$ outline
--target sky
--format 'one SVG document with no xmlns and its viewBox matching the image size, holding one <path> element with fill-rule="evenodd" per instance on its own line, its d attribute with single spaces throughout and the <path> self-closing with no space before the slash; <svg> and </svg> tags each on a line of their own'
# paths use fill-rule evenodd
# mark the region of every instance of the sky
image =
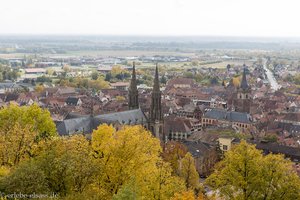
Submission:
<svg viewBox="0 0 300 200">
<path fill-rule="evenodd" d="M 228 36 L 281 37 L 300 37 L 300 1 L 296 0 L 2 0 L 0 6 L 0 34 L 44 34 L 49 35 L 53 34 L 64 35 L 122 35 L 173 36 Z"/>
</svg>

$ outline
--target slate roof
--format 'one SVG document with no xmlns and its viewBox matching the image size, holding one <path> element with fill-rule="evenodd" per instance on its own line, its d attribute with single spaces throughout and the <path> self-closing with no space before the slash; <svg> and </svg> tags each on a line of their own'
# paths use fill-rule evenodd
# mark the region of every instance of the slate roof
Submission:
<svg viewBox="0 0 300 200">
<path fill-rule="evenodd" d="M 140 124 L 148 122 L 143 112 L 139 109 L 133 109 L 135 110 L 130 110 L 119 112 L 112 113 L 100 115 L 96 116 L 95 119 L 98 120 L 108 123 L 119 122 L 117 123 L 129 125 L 130 124 Z"/>
<path fill-rule="evenodd" d="M 204 115 L 205 118 L 209 118 L 214 119 L 228 121 L 234 122 L 247 123 L 251 123 L 251 117 L 250 115 L 246 113 L 238 112 L 228 111 L 220 109 L 210 109 L 212 110 L 208 110 Z"/>
<path fill-rule="evenodd" d="M 56 126 L 57 130 L 60 135 L 71 135 L 77 132 L 91 133 L 93 128 L 92 125 L 92 118 L 90 117 L 82 117 L 78 118 L 68 119 L 61 122 L 56 122 Z"/>
<path fill-rule="evenodd" d="M 101 124 L 105 123 L 109 124 L 113 124 L 116 123 L 129 125 L 130 124 L 142 124 L 147 123 L 147 120 L 143 112 L 139 109 L 134 109 L 136 110 L 130 110 L 126 111 L 100 115 L 94 117 L 88 116 L 82 116 L 77 118 L 67 119 L 63 121 L 59 122 L 56 122 L 56 124 L 57 130 L 60 135 L 71 135 L 77 132 L 91 133 L 92 132 L 94 128 L 95 129 Z"/>
<path fill-rule="evenodd" d="M 300 148 L 292 147 L 288 146 L 280 145 L 276 143 L 257 143 L 256 146 L 256 148 L 264 151 L 264 153 L 271 153 L 269 152 L 276 154 L 281 153 L 279 154 L 283 154 L 288 157 L 289 157 L 293 160 L 300 161 Z"/>
<path fill-rule="evenodd" d="M 190 153 L 191 153 L 194 158 L 200 157 L 208 155 L 208 153 L 212 147 L 211 148 L 209 144 L 198 141 L 184 141 L 183 143 L 187 148 Z"/>
<path fill-rule="evenodd" d="M 79 100 L 79 98 L 75 97 L 69 97 L 66 99 L 66 103 L 69 105 L 77 105 L 77 104 Z"/>
</svg>

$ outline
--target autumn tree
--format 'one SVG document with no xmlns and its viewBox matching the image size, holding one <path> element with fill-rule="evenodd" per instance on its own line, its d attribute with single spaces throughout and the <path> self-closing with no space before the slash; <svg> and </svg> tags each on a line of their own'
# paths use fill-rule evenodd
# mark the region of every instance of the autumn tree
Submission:
<svg viewBox="0 0 300 200">
<path fill-rule="evenodd" d="M 8 166 L 13 166 L 19 163 L 20 161 L 35 155 L 37 144 L 43 139 L 49 138 L 57 135 L 55 125 L 50 116 L 50 113 L 46 110 L 41 109 L 40 107 L 36 105 L 19 107 L 19 106 L 14 104 L 10 104 L 9 106 L 0 109 L 0 159 L 1 165 Z"/>
<path fill-rule="evenodd" d="M 34 88 L 36 92 L 40 93 L 45 89 L 43 85 L 41 84 L 39 85 L 38 85 Z"/>
<path fill-rule="evenodd" d="M 261 151 L 257 150 L 254 145 L 247 144 L 244 140 L 241 143 L 225 154 L 224 160 L 217 164 L 216 168 L 213 174 L 205 181 L 211 188 L 218 191 L 222 198 L 227 199 L 241 199 L 245 200 L 250 199 L 268 199 L 272 200 L 281 199 L 300 199 L 300 180 L 296 173 L 293 171 L 291 162 L 287 160 L 281 155 L 276 155 L 270 154 L 266 156 L 262 155 Z"/>
<path fill-rule="evenodd" d="M 100 168 L 98 179 L 98 185 L 104 195 L 103 198 L 109 199 L 113 197 L 117 199 L 121 198 L 123 196 L 130 196 L 135 195 L 139 198 L 148 199 L 167 199 L 171 197 L 175 191 L 184 189 L 183 181 L 178 177 L 172 176 L 172 170 L 169 163 L 164 162 L 159 156 L 161 152 L 160 143 L 158 139 L 154 138 L 150 132 L 146 130 L 141 126 L 126 126 L 119 130 L 107 125 L 101 125 L 92 133 L 92 145 L 94 152 L 94 156 Z"/>
<path fill-rule="evenodd" d="M 195 161 L 191 154 L 189 153 L 188 152 L 180 162 L 180 169 L 179 167 L 180 172 L 179 173 L 180 177 L 182 177 L 185 183 L 187 189 L 192 189 L 192 190 L 198 187 L 199 185 L 199 175 L 195 167 Z"/>
<path fill-rule="evenodd" d="M 158 140 L 152 137 L 151 133 L 139 126 L 128 127 L 126 126 L 117 132 L 112 126 L 102 125 L 92 133 L 92 146 L 95 153 L 94 155 L 101 166 L 101 173 L 99 176 L 99 186 L 109 193 L 108 195 L 112 196 L 113 194 L 117 194 L 118 190 L 132 177 L 140 175 L 143 171 L 147 171 L 147 168 L 153 166 L 157 162 L 158 156 L 161 150 Z"/>
<path fill-rule="evenodd" d="M 1 166 L 13 166 L 17 164 L 22 160 L 29 157 L 33 153 L 32 151 L 34 147 L 35 143 L 35 141 L 38 135 L 37 132 L 30 130 L 32 129 L 30 125 L 22 127 L 17 121 L 10 130 L 4 131 L 0 129 L 0 156 Z"/>
<path fill-rule="evenodd" d="M 169 141 L 165 146 L 164 150 L 162 154 L 162 158 L 167 162 L 169 162 L 171 167 L 174 174 L 179 175 L 179 166 L 181 159 L 183 159 L 187 152 L 187 151 L 186 147 L 182 144 L 178 142 L 174 141 Z"/>
<path fill-rule="evenodd" d="M 83 193 L 88 187 L 90 187 L 96 176 L 97 166 L 94 162 L 91 153 L 91 146 L 84 136 L 78 135 L 67 138 L 57 138 L 50 141 L 46 141 L 41 148 L 40 154 L 35 159 L 31 159 L 21 164 L 0 182 L 0 189 L 8 193 L 18 192 L 27 193 L 55 192 L 62 196 L 70 195 L 74 193 L 79 194 Z"/>
<path fill-rule="evenodd" d="M 92 72 L 91 76 L 92 80 L 97 80 L 99 76 L 99 73 L 97 71 L 93 71 L 95 72 Z"/>
<path fill-rule="evenodd" d="M 30 126 L 30 131 L 37 132 L 38 136 L 42 138 L 50 137 L 52 136 L 56 136 L 57 134 L 55 125 L 48 110 L 40 108 L 36 103 L 30 106 L 19 106 L 15 104 L 11 104 L 1 109 L 0 110 L 0 130 L 4 132 L 4 133 L 10 131 L 18 122 L 21 128 Z"/>
</svg>

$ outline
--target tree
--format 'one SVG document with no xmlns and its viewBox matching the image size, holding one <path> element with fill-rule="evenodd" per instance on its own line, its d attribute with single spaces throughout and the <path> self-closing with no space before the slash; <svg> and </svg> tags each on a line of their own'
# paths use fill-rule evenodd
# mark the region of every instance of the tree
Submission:
<svg viewBox="0 0 300 200">
<path fill-rule="evenodd" d="M 119 102 L 125 101 L 125 97 L 121 96 L 116 96 L 116 100 Z"/>
<path fill-rule="evenodd" d="M 35 159 L 31 159 L 19 165 L 6 177 L 0 181 L 0 190 L 9 193 L 18 192 L 32 194 L 32 193 L 51 192 L 58 193 L 61 197 L 75 193 L 79 195 L 87 191 L 95 179 L 98 168 L 93 159 L 91 153 L 91 147 L 88 140 L 81 135 L 77 135 L 69 138 L 57 138 L 47 141 L 40 147 L 41 149 L 39 155 Z"/>
<path fill-rule="evenodd" d="M 102 125 L 92 133 L 92 146 L 95 153 L 94 156 L 96 157 L 102 172 L 99 177 L 99 186 L 109 193 L 108 195 L 111 196 L 118 193 L 119 189 L 129 180 L 133 177 L 139 176 L 143 171 L 147 171 L 147 167 L 155 166 L 159 154 L 161 150 L 158 139 L 152 137 L 151 133 L 147 131 L 140 126 L 126 126 L 117 132 L 112 126 Z"/>
<path fill-rule="evenodd" d="M 99 73 L 95 71 L 96 72 L 92 72 L 91 76 L 92 80 L 97 80 L 99 76 Z"/>
<path fill-rule="evenodd" d="M 36 132 L 39 138 L 45 138 L 55 136 L 57 135 L 56 127 L 52 119 L 49 111 L 45 109 L 40 108 L 36 103 L 30 106 L 19 106 L 15 104 L 11 104 L 1 109 L 0 110 L 0 129 L 4 134 L 10 130 L 18 123 L 21 128 L 29 127 L 31 132 Z"/>
<path fill-rule="evenodd" d="M 5 192 L 9 194 L 17 193 L 30 194 L 36 193 L 39 194 L 45 194 L 50 191 L 49 190 L 46 182 L 45 179 L 46 178 L 44 174 L 34 160 L 30 160 L 30 161 L 22 163 L 10 174 L 2 179 L 0 182 L 0 190 Z"/>
<path fill-rule="evenodd" d="M 40 93 L 44 90 L 44 86 L 41 84 L 36 86 L 35 87 L 35 91 L 39 93 Z"/>
<path fill-rule="evenodd" d="M 164 74 L 161 78 L 160 82 L 163 84 L 166 84 L 167 82 L 167 80 Z"/>
<path fill-rule="evenodd" d="M 216 85 L 220 82 L 219 81 L 217 77 L 214 77 L 210 79 L 210 84 L 215 85 Z"/>
<path fill-rule="evenodd" d="M 111 73 L 107 73 L 105 76 L 105 81 L 109 81 L 108 82 L 110 81 L 112 77 Z"/>
<path fill-rule="evenodd" d="M 234 87 L 238 88 L 240 85 L 240 78 L 239 77 L 236 77 L 232 78 L 232 83 Z"/>
<path fill-rule="evenodd" d="M 206 182 L 212 189 L 217 190 L 223 199 L 241 199 L 245 200 L 250 199 L 292 199 L 299 199 L 300 195 L 300 180 L 296 173 L 292 170 L 292 163 L 280 155 L 271 155 L 263 156 L 261 151 L 257 150 L 254 145 L 250 145 L 243 141 L 241 143 L 233 148 L 225 154 L 225 158 L 217 165 L 213 174 L 209 176 Z"/>
<path fill-rule="evenodd" d="M 37 132 L 33 131 L 31 131 L 32 127 L 29 125 L 22 127 L 17 121 L 9 130 L 5 131 L 1 129 L 0 130 L 0 158 L 1 166 L 12 166 L 16 165 L 22 160 L 29 157 L 31 155 L 31 151 L 35 143 L 35 141 L 37 137 Z"/>
<path fill-rule="evenodd" d="M 230 70 L 231 66 L 229 63 L 226 67 L 227 69 L 228 72 Z"/>
<path fill-rule="evenodd" d="M 174 141 L 171 141 L 167 143 L 162 154 L 162 158 L 167 162 L 169 162 L 171 167 L 174 174 L 179 175 L 179 166 L 181 159 L 183 159 L 187 152 L 187 151 L 186 147 L 182 144 L 178 142 Z"/>
<path fill-rule="evenodd" d="M 185 182 L 185 184 L 186 188 L 191 189 L 193 190 L 199 186 L 199 175 L 195 167 L 195 163 L 194 159 L 190 153 L 187 153 L 184 157 L 180 162 L 180 177 L 182 177 Z"/>
<path fill-rule="evenodd" d="M 111 126 L 105 125 L 101 125 L 92 133 L 92 145 L 94 152 L 94 156 L 100 168 L 98 179 L 99 189 L 102 189 L 103 198 L 109 199 L 113 197 L 117 199 L 134 196 L 138 199 L 167 199 L 171 197 L 175 191 L 180 191 L 185 189 L 183 182 L 180 178 L 172 175 L 172 170 L 169 164 L 161 160 L 159 156 L 161 149 L 159 140 L 153 137 L 152 134 L 141 126 L 126 126 L 118 131 Z"/>
<path fill-rule="evenodd" d="M 180 192 L 186 190 L 186 188 L 182 179 L 177 176 L 173 176 L 172 174 L 172 170 L 169 163 L 167 163 L 161 160 L 159 160 L 156 165 L 156 167 L 151 170 L 149 170 L 146 175 L 145 173 L 144 176 L 143 181 L 139 181 L 141 185 L 140 186 L 142 195 L 143 194 L 145 194 L 146 199 L 153 199 L 157 200 L 164 199 L 169 199 L 173 196 L 175 192 Z M 147 185 L 147 187 L 143 187 L 143 185 Z"/>
</svg>

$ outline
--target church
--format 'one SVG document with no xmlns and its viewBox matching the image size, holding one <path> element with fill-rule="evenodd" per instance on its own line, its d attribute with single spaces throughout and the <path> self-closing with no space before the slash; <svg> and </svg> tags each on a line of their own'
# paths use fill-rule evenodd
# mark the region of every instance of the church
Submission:
<svg viewBox="0 0 300 200">
<path fill-rule="evenodd" d="M 111 124 L 117 129 L 124 125 L 142 125 L 153 133 L 153 135 L 162 141 L 166 140 L 165 139 L 163 131 L 164 122 L 162 110 L 161 97 L 159 78 L 158 66 L 156 63 L 155 75 L 151 97 L 151 102 L 149 116 L 146 116 L 144 112 L 140 109 L 138 97 L 138 93 L 136 76 L 135 63 L 133 63 L 132 77 L 128 91 L 128 106 L 129 110 L 126 111 L 103 114 L 95 116 L 92 115 L 88 116 L 77 116 L 77 117 L 56 122 L 56 125 L 58 133 L 63 136 L 70 135 L 78 133 L 89 134 L 100 125 L 105 123 L 107 124 Z"/>
<path fill-rule="evenodd" d="M 240 86 L 237 90 L 236 98 L 234 100 L 235 111 L 240 112 L 246 113 L 250 113 L 251 103 L 251 89 L 247 82 L 246 73 L 246 68 L 244 64 L 243 74 L 242 77 L 242 81 Z"/>
</svg>

